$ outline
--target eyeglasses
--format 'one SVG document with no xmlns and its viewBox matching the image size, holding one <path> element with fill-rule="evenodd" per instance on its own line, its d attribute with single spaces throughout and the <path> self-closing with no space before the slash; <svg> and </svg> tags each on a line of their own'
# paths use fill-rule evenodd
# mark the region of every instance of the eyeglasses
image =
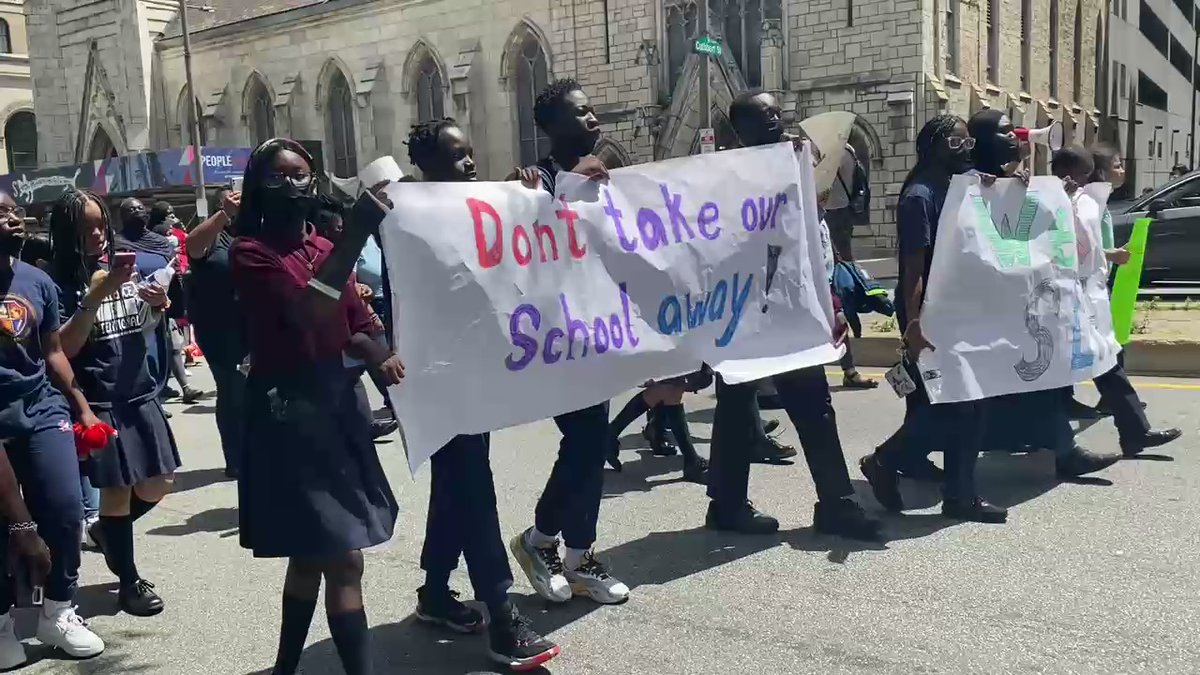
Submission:
<svg viewBox="0 0 1200 675">
<path fill-rule="evenodd" d="M 313 183 L 313 175 L 306 173 L 294 175 L 284 175 L 276 173 L 269 173 L 264 180 L 264 185 L 269 188 L 280 188 L 289 184 L 298 189 L 306 189 Z"/>
<path fill-rule="evenodd" d="M 3 205 L 5 206 L 0 206 L 0 217 L 6 217 L 13 216 L 22 219 L 26 216 L 26 212 L 24 208 L 19 206 L 13 207 Z"/>
<path fill-rule="evenodd" d="M 960 149 L 971 150 L 976 146 L 976 140 L 972 137 L 963 137 L 951 136 L 946 139 L 947 145 L 951 150 L 956 150 Z"/>
</svg>

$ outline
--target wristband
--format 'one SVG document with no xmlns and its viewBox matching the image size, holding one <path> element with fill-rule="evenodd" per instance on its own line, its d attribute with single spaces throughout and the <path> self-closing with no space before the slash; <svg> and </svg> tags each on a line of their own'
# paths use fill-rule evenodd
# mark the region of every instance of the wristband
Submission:
<svg viewBox="0 0 1200 675">
<path fill-rule="evenodd" d="M 85 311 L 97 312 L 99 308 L 99 305 L 95 306 L 96 307 L 89 306 L 84 302 L 81 301 L 78 306 L 80 310 Z"/>
<path fill-rule="evenodd" d="M 11 523 L 8 527 L 8 531 L 11 535 L 19 532 L 36 531 L 37 529 L 37 524 L 31 521 L 24 521 L 26 522 Z"/>
</svg>

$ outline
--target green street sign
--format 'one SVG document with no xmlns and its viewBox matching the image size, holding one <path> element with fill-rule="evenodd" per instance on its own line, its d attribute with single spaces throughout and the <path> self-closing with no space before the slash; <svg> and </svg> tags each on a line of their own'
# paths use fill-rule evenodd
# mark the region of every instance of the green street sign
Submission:
<svg viewBox="0 0 1200 675">
<path fill-rule="evenodd" d="M 695 39 L 694 46 L 694 53 L 718 57 L 722 55 L 723 49 L 719 40 L 706 36 Z"/>
</svg>

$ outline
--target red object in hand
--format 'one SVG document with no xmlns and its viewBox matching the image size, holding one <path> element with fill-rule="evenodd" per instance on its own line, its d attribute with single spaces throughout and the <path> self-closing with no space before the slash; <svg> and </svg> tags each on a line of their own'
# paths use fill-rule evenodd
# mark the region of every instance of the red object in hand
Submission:
<svg viewBox="0 0 1200 675">
<path fill-rule="evenodd" d="M 101 422 L 85 428 L 77 421 L 73 426 L 77 454 L 80 459 L 85 459 L 89 457 L 95 452 L 107 446 L 111 439 L 117 435 L 116 430 L 106 423 Z"/>
</svg>

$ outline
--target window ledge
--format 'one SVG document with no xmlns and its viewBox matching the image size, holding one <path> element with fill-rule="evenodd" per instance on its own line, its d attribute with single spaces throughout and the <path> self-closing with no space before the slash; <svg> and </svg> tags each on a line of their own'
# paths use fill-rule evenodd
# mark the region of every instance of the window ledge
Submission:
<svg viewBox="0 0 1200 675">
<path fill-rule="evenodd" d="M 1057 109 L 1062 107 L 1062 105 L 1057 99 L 1053 97 L 1049 97 L 1046 101 L 1047 106 L 1053 108 Z"/>
<path fill-rule="evenodd" d="M 1083 108 L 1077 104 L 1073 104 L 1070 109 L 1073 114 L 1079 114 L 1083 112 Z"/>
<path fill-rule="evenodd" d="M 1028 103 L 1032 101 L 1033 99 L 1032 95 L 1026 91 L 1020 91 L 1017 96 L 1019 100 L 1023 102 Z"/>
<path fill-rule="evenodd" d="M 942 78 L 945 83 L 957 87 L 962 87 L 962 80 L 955 75 L 950 73 L 945 73 Z"/>
<path fill-rule="evenodd" d="M 985 85 L 984 90 L 989 96 L 999 96 L 1002 92 L 1001 88 L 997 85 L 989 83 Z"/>
</svg>

